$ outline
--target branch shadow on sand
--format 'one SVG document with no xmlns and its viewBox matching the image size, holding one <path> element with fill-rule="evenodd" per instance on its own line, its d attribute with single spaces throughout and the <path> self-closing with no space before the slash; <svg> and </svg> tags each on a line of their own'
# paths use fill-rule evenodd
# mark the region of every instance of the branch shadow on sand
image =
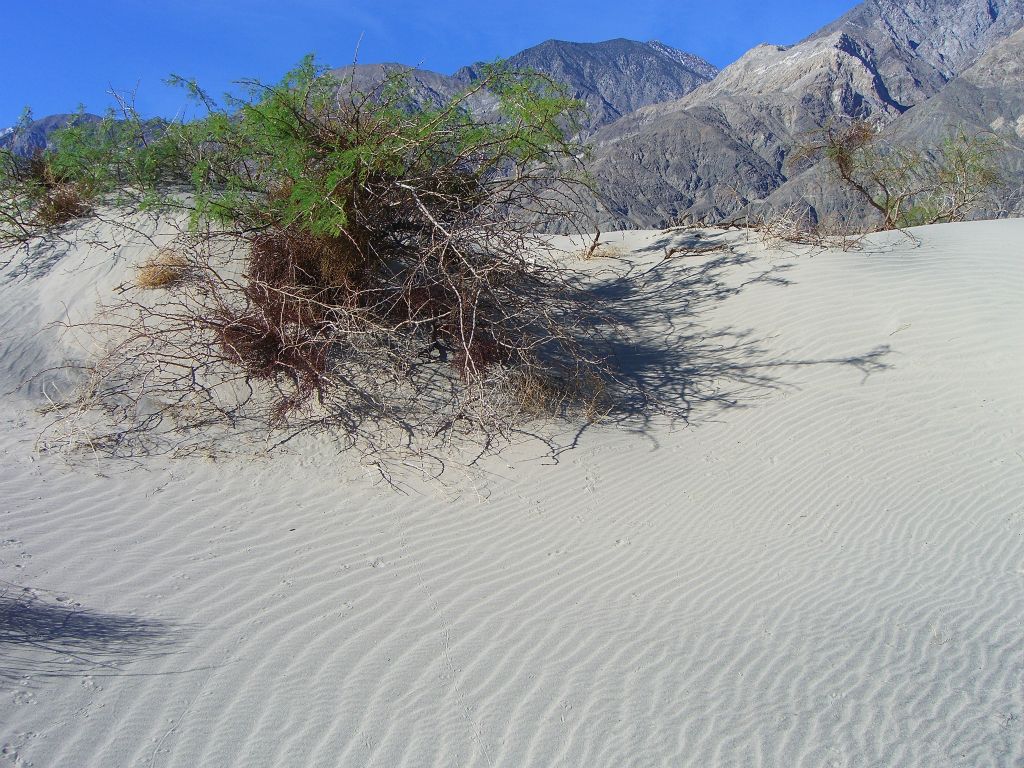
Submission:
<svg viewBox="0 0 1024 768">
<path fill-rule="evenodd" d="M 658 237 L 631 255 L 593 263 L 576 272 L 568 290 L 579 294 L 567 302 L 566 328 L 578 330 L 582 358 L 599 363 L 598 395 L 591 401 L 588 381 L 582 382 L 583 403 L 557 404 L 525 419 L 441 434 L 424 433 L 415 420 L 395 422 L 406 413 L 390 405 L 382 416 L 380 403 L 369 396 L 344 400 L 336 407 L 322 400 L 307 413 L 298 410 L 283 427 L 269 419 L 248 378 L 239 398 L 212 399 L 209 409 L 194 404 L 188 386 L 174 393 L 189 396 L 164 404 L 135 390 L 135 369 L 128 365 L 128 378 L 105 383 L 113 398 L 54 410 L 53 425 L 40 441 L 45 450 L 87 447 L 92 457 L 131 458 L 130 464 L 155 456 L 248 457 L 304 449 L 306 436 L 315 435 L 313 449 L 357 450 L 361 463 L 395 485 L 393 472 L 440 477 L 450 465 L 475 465 L 483 456 L 499 453 L 514 442 L 538 440 L 540 454 L 554 459 L 578 446 L 583 436 L 597 424 L 642 434 L 654 442 L 667 425 L 694 425 L 721 418 L 726 411 L 758 405 L 775 391 L 794 388 L 797 369 L 818 366 L 854 368 L 866 377 L 886 369 L 890 348 L 883 344 L 831 358 L 816 359 L 785 356 L 762 330 L 717 322 L 715 308 L 753 287 L 783 290 L 792 283 L 793 255 L 779 250 L 753 257 L 728 235 L 685 232 Z M 556 360 L 552 368 L 572 374 L 585 369 L 577 360 Z"/>
<path fill-rule="evenodd" d="M 83 607 L 78 603 L 56 596 L 43 596 L 39 591 L 9 584 L 0 589 L 0 681 L 15 682 L 26 685 L 37 679 L 89 676 L 113 676 L 124 674 L 126 665 L 144 658 L 150 659 L 169 654 L 173 643 L 169 627 L 159 621 L 101 613 Z"/>
<path fill-rule="evenodd" d="M 755 406 L 775 392 L 794 389 L 795 371 L 810 367 L 845 367 L 857 370 L 865 378 L 888 369 L 888 343 L 838 356 L 817 358 L 784 355 L 772 349 L 772 338 L 752 328 L 715 324 L 711 312 L 718 305 L 759 284 L 785 288 L 793 283 L 788 273 L 796 266 L 792 261 L 759 259 L 723 242 L 712 244 L 705 239 L 685 242 L 669 237 L 657 241 L 638 252 L 662 252 L 667 255 L 655 264 L 626 262 L 623 267 L 614 267 L 592 287 L 605 330 L 601 344 L 621 384 L 602 423 L 655 438 L 655 424 L 696 425 L 721 419 L 727 411 Z M 567 440 L 546 440 L 554 456 L 577 446 L 588 425 Z"/>
</svg>

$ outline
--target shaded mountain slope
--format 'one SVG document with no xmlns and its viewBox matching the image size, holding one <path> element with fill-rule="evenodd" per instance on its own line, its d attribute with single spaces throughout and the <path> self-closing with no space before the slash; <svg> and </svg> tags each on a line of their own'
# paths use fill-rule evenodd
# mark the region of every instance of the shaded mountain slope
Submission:
<svg viewBox="0 0 1024 768">
<path fill-rule="evenodd" d="M 985 50 L 1024 25 L 1024 0 L 915 0 L 912 7 L 886 0 L 870 0 L 795 46 L 758 46 L 706 84 L 677 100 L 640 109 L 595 134 L 595 174 L 609 209 L 609 220 L 619 226 L 657 226 L 667 223 L 665 212 L 675 210 L 677 216 L 722 217 L 770 193 L 787 182 L 786 158 L 806 132 L 837 118 L 866 118 L 884 126 L 938 94 L 956 74 L 971 66 Z M 729 189 L 728 195 L 692 196 L 691 189 Z M 625 176 L 623 150 L 642 164 Z M 723 137 L 718 151 L 702 139 L 710 133 Z M 700 162 L 689 147 L 701 144 Z M 645 180 L 640 188 L 630 182 L 633 178 Z"/>
<path fill-rule="evenodd" d="M 547 74 L 568 86 L 572 96 L 586 103 L 588 116 L 587 127 L 593 128 L 610 123 L 639 108 L 681 97 L 710 80 L 717 74 L 717 69 L 703 59 L 655 41 L 645 43 L 623 39 L 617 39 L 596 43 L 576 43 L 554 40 L 547 41 L 510 57 L 507 62 L 512 68 L 533 70 Z M 470 81 L 479 75 L 479 64 L 459 70 L 453 77 L 460 82 Z"/>
</svg>

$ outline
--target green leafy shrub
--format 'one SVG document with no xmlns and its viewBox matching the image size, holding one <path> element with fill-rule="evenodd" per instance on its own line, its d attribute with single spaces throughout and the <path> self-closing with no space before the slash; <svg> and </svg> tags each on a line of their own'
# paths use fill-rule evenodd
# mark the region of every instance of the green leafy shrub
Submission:
<svg viewBox="0 0 1024 768">
<path fill-rule="evenodd" d="M 55 152 L 38 149 L 29 156 L 18 156 L 12 146 L 0 148 L 0 244 L 25 241 L 88 213 L 92 196 L 91 186 L 82 178 L 68 173 L 54 162 Z M 16 134 L 26 131 L 32 122 L 31 112 L 26 109 L 15 129 Z"/>
<path fill-rule="evenodd" d="M 88 216 L 100 202 L 138 204 L 147 193 L 151 198 L 156 187 L 182 176 L 181 158 L 174 155 L 177 146 L 164 136 L 167 126 L 160 120 L 143 120 L 130 108 L 121 117 L 110 111 L 102 120 L 87 120 L 82 111 L 53 133 L 46 148 L 38 148 L 29 156 L 19 156 L 10 147 L 0 149 L 0 243 L 22 242 L 44 235 L 71 221 Z M 31 121 L 31 113 L 27 111 L 15 131 L 25 131 Z"/>
<path fill-rule="evenodd" d="M 538 75 L 491 67 L 478 81 L 440 106 L 411 110 L 412 90 L 404 72 L 393 72 L 365 93 L 306 59 L 277 85 L 248 82 L 244 93 L 218 104 L 192 82 L 177 79 L 207 112 L 200 120 L 166 126 L 153 138 L 133 127 L 99 149 L 67 136 L 60 152 L 102 167 L 95 189 L 134 188 L 147 205 L 188 211 L 191 232 L 176 249 L 187 258 L 189 279 L 145 302 L 130 297 L 109 310 L 101 327 L 116 331 L 97 367 L 89 397 L 123 423 L 120 434 L 145 435 L 166 416 L 173 419 L 175 435 L 214 420 L 233 424 L 248 416 L 278 426 L 339 428 L 352 442 L 372 446 L 442 438 L 459 429 L 508 434 L 518 419 L 533 415 L 525 390 L 548 392 L 543 401 L 580 413 L 598 413 L 611 375 L 586 340 L 596 328 L 587 294 L 566 267 L 547 256 L 542 229 L 554 221 L 567 221 L 578 208 L 576 194 L 587 189 L 580 148 L 570 140 L 580 107 L 558 85 Z M 468 107 L 473 96 L 485 92 L 495 101 L 494 114 L 476 115 Z M 224 399 L 229 388 L 245 396 Z M 164 403 L 154 419 L 152 402 Z"/>
</svg>

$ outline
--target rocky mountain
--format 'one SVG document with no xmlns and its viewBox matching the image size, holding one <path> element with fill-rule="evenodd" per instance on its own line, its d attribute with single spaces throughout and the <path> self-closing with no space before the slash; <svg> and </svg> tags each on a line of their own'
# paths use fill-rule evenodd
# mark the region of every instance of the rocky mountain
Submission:
<svg viewBox="0 0 1024 768">
<path fill-rule="evenodd" d="M 892 122 L 885 131 L 896 140 L 909 141 L 917 139 L 936 141 L 952 126 L 962 127 L 969 131 L 991 131 L 1008 142 L 1024 148 L 1024 27 L 1010 36 L 997 42 L 974 63 L 931 99 Z"/>
<path fill-rule="evenodd" d="M 794 46 L 759 45 L 706 84 L 679 99 L 640 109 L 597 132 L 594 171 L 604 196 L 610 223 L 620 226 L 657 226 L 679 217 L 719 218 L 764 198 L 788 182 L 786 158 L 808 131 L 841 117 L 865 118 L 885 126 L 942 91 L 956 76 L 973 65 L 985 51 L 1024 25 L 1024 0 L 868 0 L 838 20 Z"/>
<path fill-rule="evenodd" d="M 1024 0 L 866 0 L 839 19 L 794 45 L 760 45 L 720 72 L 703 59 L 656 41 L 611 40 L 599 43 L 575 43 L 551 40 L 510 57 L 510 66 L 538 70 L 566 84 L 573 96 L 585 102 L 589 116 L 583 130 L 594 146 L 592 171 L 601 191 L 599 211 L 605 226 L 658 226 L 681 219 L 719 219 L 753 206 L 803 205 L 814 214 L 853 210 L 852 204 L 819 167 L 796 173 L 786 160 L 811 131 L 837 119 L 860 118 L 873 122 L 886 136 L 909 143 L 935 141 L 956 125 L 999 132 L 1012 150 L 1006 162 L 1010 176 L 1024 186 L 1024 16 Z M 334 72 L 366 91 L 396 69 L 407 70 L 413 89 L 410 108 L 441 104 L 480 76 L 480 65 L 469 65 L 450 75 L 386 64 L 352 66 Z M 69 116 L 48 117 L 16 140 L 28 146 L 41 146 L 50 132 Z M 469 105 L 480 115 L 494 114 L 495 99 L 482 92 Z M 13 135 L 0 135 L 0 146 L 14 142 Z"/>
<path fill-rule="evenodd" d="M 933 98 L 899 118 L 884 130 L 895 141 L 911 143 L 935 143 L 952 129 L 963 129 L 969 133 L 986 132 L 1006 147 L 1001 164 L 1006 181 L 1001 196 L 1003 211 L 1018 214 L 1024 213 L 1024 27 L 1007 38 L 996 43 L 980 58 Z"/>
<path fill-rule="evenodd" d="M 0 148 L 10 149 L 17 155 L 28 156 L 37 150 L 46 148 L 52 133 L 57 130 L 75 122 L 97 122 L 102 119 L 94 114 L 56 114 L 32 121 L 22 130 L 17 130 L 13 127 L 7 129 L 0 133 Z"/>
<path fill-rule="evenodd" d="M 1010 36 L 997 42 L 975 62 L 930 99 L 901 115 L 882 129 L 882 138 L 903 145 L 934 146 L 952 131 L 961 129 L 970 134 L 986 134 L 1006 148 L 1001 164 L 1006 183 L 1000 193 L 1002 212 L 1021 212 L 1024 187 L 1024 27 Z M 814 167 L 789 180 L 769 196 L 767 203 L 777 209 L 795 205 L 808 208 L 816 216 L 826 216 L 848 211 L 857 212 L 858 202 L 836 189 L 824 168 Z"/>
<path fill-rule="evenodd" d="M 467 84 L 465 80 L 431 71 L 407 66 L 396 63 L 360 64 L 332 70 L 331 74 L 353 89 L 363 93 L 371 93 L 390 77 L 399 75 L 405 79 L 409 87 L 406 107 L 412 110 L 439 107 L 463 90 Z M 482 92 L 469 97 L 467 105 L 475 114 L 490 115 L 496 110 L 497 100 L 493 95 Z"/>
<path fill-rule="evenodd" d="M 673 48 L 657 41 L 640 42 L 623 39 L 616 39 L 597 43 L 578 43 L 550 40 L 516 54 L 506 61 L 514 69 L 529 69 L 544 73 L 568 86 L 570 95 L 586 103 L 588 117 L 585 127 L 592 129 L 608 124 L 642 107 L 678 98 L 711 81 L 718 71 L 712 64 L 696 56 Z M 479 64 L 459 69 L 453 77 L 457 82 L 470 82 L 479 75 Z"/>
<path fill-rule="evenodd" d="M 986 50 L 1024 25 L 1024 6 L 1017 0 L 868 0 L 808 39 L 815 39 L 845 32 L 870 44 L 875 52 L 876 66 L 884 79 L 901 87 L 908 87 L 907 74 L 927 77 L 930 69 L 947 81 L 970 66 Z"/>
<path fill-rule="evenodd" d="M 678 98 L 713 79 L 718 71 L 713 65 L 697 56 L 671 47 L 657 41 L 644 42 L 616 39 L 597 43 L 578 43 L 550 40 L 516 54 L 505 61 L 513 69 L 533 70 L 547 75 L 567 86 L 571 96 L 585 102 L 587 115 L 582 126 L 587 134 L 641 107 Z M 422 69 L 411 69 L 395 63 L 352 66 L 333 70 L 334 75 L 352 84 L 357 90 L 368 91 L 395 72 L 404 72 L 411 86 L 410 108 L 438 106 L 480 78 L 483 65 L 479 63 L 463 67 L 450 76 Z M 482 92 L 471 99 L 469 107 L 479 114 L 489 115 L 496 107 L 496 99 Z"/>
<path fill-rule="evenodd" d="M 682 64 L 688 69 L 708 81 L 717 76 L 719 69 L 709 62 L 696 55 L 674 48 L 656 40 L 649 40 L 646 44 L 658 52 Z"/>
</svg>

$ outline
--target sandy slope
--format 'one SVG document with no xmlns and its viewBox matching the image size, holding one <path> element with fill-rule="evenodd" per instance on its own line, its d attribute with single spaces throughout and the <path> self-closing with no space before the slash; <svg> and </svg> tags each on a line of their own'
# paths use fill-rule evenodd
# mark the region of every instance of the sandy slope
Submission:
<svg viewBox="0 0 1024 768">
<path fill-rule="evenodd" d="M 0 610 L 0 765 L 85 766 L 1021 766 L 1024 756 L 1024 220 L 918 229 L 921 245 L 881 235 L 863 252 L 807 254 L 765 250 L 736 236 L 731 256 L 675 258 L 636 280 L 621 300 L 634 311 L 641 345 L 630 353 L 649 385 L 689 403 L 689 424 L 609 425 L 589 430 L 554 462 L 530 444 L 403 497 L 378 486 L 349 461 L 313 452 L 248 463 L 67 464 L 32 452 L 38 422 L 22 395 L 5 395 L 0 442 L 0 578 L 7 584 Z M 83 246 L 26 271 L 22 256 L 4 270 L 0 287 L 0 389 L 57 355 L 48 336 L 33 333 L 65 301 L 75 313 L 122 280 L 138 249 L 102 255 Z M 659 263 L 666 236 L 630 232 L 618 238 L 636 272 Z"/>
</svg>

